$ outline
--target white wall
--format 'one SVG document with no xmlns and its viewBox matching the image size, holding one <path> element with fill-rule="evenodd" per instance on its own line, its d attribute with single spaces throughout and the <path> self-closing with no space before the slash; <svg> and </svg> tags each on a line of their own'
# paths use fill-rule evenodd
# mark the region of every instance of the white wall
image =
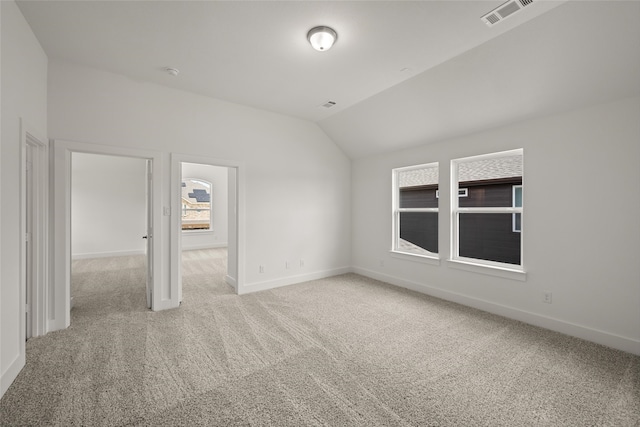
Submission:
<svg viewBox="0 0 640 427">
<path fill-rule="evenodd" d="M 74 258 L 86 258 L 140 254 L 144 254 L 146 243 L 142 238 L 146 233 L 146 161 L 142 159 L 80 153 L 72 153 L 71 207 L 72 211 L 71 223 L 72 253 Z"/>
<path fill-rule="evenodd" d="M 13 1 L 0 1 L 1 28 L 1 156 L 1 188 L 0 197 L 1 201 L 0 294 L 0 396 L 4 393 L 24 364 L 24 336 L 21 336 L 20 323 L 20 273 L 19 269 L 20 225 L 19 201 L 21 118 L 33 129 L 37 130 L 42 141 L 46 141 L 47 117 L 47 58 L 21 13 Z"/>
<path fill-rule="evenodd" d="M 353 219 L 352 257 L 355 271 L 427 293 L 640 354 L 640 224 L 638 217 L 640 210 L 640 98 L 631 98 L 512 125 L 498 129 L 403 151 L 356 160 L 352 166 Z M 440 197 L 440 221 L 439 249 L 443 261 L 436 266 L 390 257 L 391 237 L 391 168 L 440 161 L 440 190 L 448 195 L 450 159 L 524 147 L 524 264 L 528 275 L 525 282 L 456 269 L 446 261 L 449 253 L 449 206 L 447 197 Z M 542 303 L 543 291 L 552 291 L 553 304 Z"/>
<path fill-rule="evenodd" d="M 348 270 L 350 263 L 350 161 L 316 125 L 310 122 L 133 80 L 123 76 L 52 60 L 49 66 L 49 134 L 50 138 L 159 151 L 167 158 L 170 152 L 241 162 L 246 173 L 240 187 L 244 189 L 245 206 L 244 240 L 239 243 L 245 247 L 244 292 L 292 283 Z M 160 262 L 169 265 L 169 219 L 156 232 L 155 237 L 162 239 L 163 251 L 158 255 Z M 169 168 L 164 169 L 168 172 L 158 179 L 163 189 L 163 206 L 170 207 L 170 187 Z M 291 261 L 291 269 L 285 269 L 285 261 Z M 259 273 L 259 265 L 265 266 L 265 273 Z M 304 259 L 304 267 L 300 267 L 299 259 Z"/>
<path fill-rule="evenodd" d="M 182 175 L 183 179 L 192 178 L 200 178 L 212 183 L 212 218 L 213 222 L 211 231 L 186 231 L 182 233 L 182 249 L 186 250 L 219 247 L 226 247 L 228 240 L 228 168 L 201 164 L 188 163 L 184 162 L 182 165 Z"/>
</svg>

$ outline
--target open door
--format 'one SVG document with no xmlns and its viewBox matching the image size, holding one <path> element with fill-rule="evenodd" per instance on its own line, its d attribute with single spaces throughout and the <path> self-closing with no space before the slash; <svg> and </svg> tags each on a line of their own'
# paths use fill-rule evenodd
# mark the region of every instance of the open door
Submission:
<svg viewBox="0 0 640 427">
<path fill-rule="evenodd" d="M 146 188 L 146 216 L 147 234 L 142 238 L 146 239 L 146 250 L 147 272 L 146 294 L 147 308 L 152 308 L 153 272 L 153 208 L 152 210 L 153 202 L 152 181 L 153 177 L 152 172 L 152 160 L 146 160 L 146 175 L 147 179 Z"/>
</svg>

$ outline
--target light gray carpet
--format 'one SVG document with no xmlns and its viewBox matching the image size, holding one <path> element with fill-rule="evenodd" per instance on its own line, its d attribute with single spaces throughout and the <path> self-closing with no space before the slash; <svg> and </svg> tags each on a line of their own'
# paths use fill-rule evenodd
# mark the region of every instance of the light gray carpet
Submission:
<svg viewBox="0 0 640 427">
<path fill-rule="evenodd" d="M 640 426 L 640 358 L 632 355 L 350 274 L 237 297 L 223 281 L 225 258 L 222 250 L 185 252 L 184 264 L 184 301 L 181 308 L 152 314 L 144 309 L 144 259 L 137 257 L 79 261 L 74 266 L 74 306 L 71 327 L 27 342 L 27 365 L 0 402 L 1 425 L 98 425 L 399 426 Z"/>
</svg>

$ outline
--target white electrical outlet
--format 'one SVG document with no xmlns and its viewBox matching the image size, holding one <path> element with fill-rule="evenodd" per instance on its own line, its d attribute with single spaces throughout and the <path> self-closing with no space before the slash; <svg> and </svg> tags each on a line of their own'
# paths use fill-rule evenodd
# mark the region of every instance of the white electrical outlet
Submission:
<svg viewBox="0 0 640 427">
<path fill-rule="evenodd" d="M 260 265 L 259 268 L 259 273 L 264 273 L 264 266 Z"/>
<path fill-rule="evenodd" d="M 285 268 L 288 269 L 290 268 L 290 263 L 289 261 L 285 261 Z"/>
<path fill-rule="evenodd" d="M 543 298 L 543 302 L 546 303 L 551 304 L 552 302 L 552 292 L 548 291 L 545 291 L 544 294 Z"/>
</svg>

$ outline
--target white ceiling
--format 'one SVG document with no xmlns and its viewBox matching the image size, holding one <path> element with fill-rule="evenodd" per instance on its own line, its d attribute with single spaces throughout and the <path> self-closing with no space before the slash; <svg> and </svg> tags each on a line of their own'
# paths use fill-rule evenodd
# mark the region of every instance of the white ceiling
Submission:
<svg viewBox="0 0 640 427">
<path fill-rule="evenodd" d="M 350 156 L 354 158 L 441 141 L 517 122 L 599 103 L 640 95 L 640 2 L 591 1 L 587 2 L 572 1 L 454 58 L 320 122 L 320 126 Z"/>
<path fill-rule="evenodd" d="M 353 158 L 433 141 L 571 107 L 578 103 L 640 93 L 640 2 L 572 2 L 539 0 L 511 17 L 489 29 L 479 18 L 505 1 L 226 1 L 18 1 L 20 8 L 50 59 L 64 60 L 216 98 L 315 121 Z M 318 24 L 332 26 L 339 34 L 335 47 L 326 53 L 313 50 L 306 41 L 306 32 Z M 177 78 L 162 72 L 166 66 L 181 70 Z M 338 104 L 329 110 L 319 107 L 330 99 Z"/>
</svg>

